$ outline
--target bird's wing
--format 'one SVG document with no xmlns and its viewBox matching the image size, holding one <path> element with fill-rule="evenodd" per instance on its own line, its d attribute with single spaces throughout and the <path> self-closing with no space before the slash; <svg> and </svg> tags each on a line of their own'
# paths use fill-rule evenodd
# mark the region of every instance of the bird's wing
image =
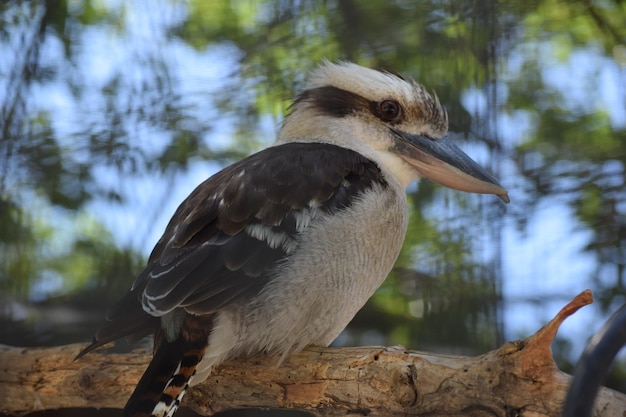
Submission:
<svg viewBox="0 0 626 417">
<path fill-rule="evenodd" d="M 337 211 L 349 206 L 356 196 L 376 183 L 385 183 L 380 170 L 376 164 L 353 151 L 327 144 L 290 143 L 266 149 L 226 168 L 204 182 L 180 205 L 152 253 L 147 266 L 134 283 L 130 292 L 108 314 L 109 323 L 96 335 L 97 346 L 124 336 L 142 336 L 154 330 L 154 319 L 176 309 L 183 308 L 192 314 L 210 314 L 233 301 L 258 293 L 268 281 L 275 266 L 297 248 L 299 236 L 317 216 Z"/>
</svg>

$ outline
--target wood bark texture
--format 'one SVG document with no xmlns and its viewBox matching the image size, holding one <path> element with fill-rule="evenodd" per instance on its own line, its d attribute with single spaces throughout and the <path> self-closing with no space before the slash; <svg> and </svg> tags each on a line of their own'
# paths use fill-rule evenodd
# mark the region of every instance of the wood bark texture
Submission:
<svg viewBox="0 0 626 417">
<path fill-rule="evenodd" d="M 524 340 L 507 343 L 498 349 L 476 357 L 449 356 L 412 351 L 399 347 L 323 348 L 311 347 L 290 357 L 278 367 L 273 358 L 261 355 L 228 362 L 215 369 L 207 381 L 191 389 L 182 404 L 207 417 L 221 410 L 243 407 L 299 408 L 318 416 L 360 415 L 367 416 L 483 416 L 522 417 L 559 416 L 566 390 L 571 377 L 559 371 L 553 359 L 550 346 L 561 323 L 581 307 L 592 302 L 591 292 L 585 291 L 562 309 L 554 319 L 535 334 Z M 148 351 L 120 354 L 94 353 L 73 361 L 83 345 L 69 345 L 55 348 L 20 348 L 0 346 L 0 412 L 10 416 L 22 416 L 34 411 L 68 408 L 122 408 L 151 358 Z M 626 395 L 604 388 L 597 397 L 594 416 L 601 417 L 626 416 Z"/>
</svg>

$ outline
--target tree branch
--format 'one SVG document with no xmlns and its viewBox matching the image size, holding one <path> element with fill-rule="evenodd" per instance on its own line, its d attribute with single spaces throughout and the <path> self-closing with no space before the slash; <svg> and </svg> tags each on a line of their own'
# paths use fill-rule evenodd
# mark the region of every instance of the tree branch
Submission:
<svg viewBox="0 0 626 417">
<path fill-rule="evenodd" d="M 407 416 L 414 415 L 443 416 L 559 416 L 566 390 L 571 377 L 559 371 L 552 357 L 550 346 L 561 323 L 581 307 L 592 302 L 591 291 L 585 291 L 564 307 L 550 323 L 525 340 L 507 343 L 500 348 L 477 357 L 448 356 L 406 350 L 401 347 L 324 348 L 312 347 L 290 357 L 277 368 L 274 358 L 261 355 L 229 362 L 215 369 L 207 381 L 190 390 L 182 404 L 204 415 L 236 407 L 279 407 L 303 409 L 320 416 L 336 416 L 350 414 L 373 416 Z M 104 407 L 121 408 L 150 360 L 150 355 L 143 352 L 128 354 L 91 354 L 77 361 L 72 360 L 83 346 L 70 345 L 61 347 L 28 349 L 0 346 L 0 391 L 11 401 L 0 401 L 0 412 L 15 417 L 32 411 L 63 408 Z M 618 416 L 626 412 L 626 396 L 603 387 L 597 397 L 594 416 Z"/>
</svg>

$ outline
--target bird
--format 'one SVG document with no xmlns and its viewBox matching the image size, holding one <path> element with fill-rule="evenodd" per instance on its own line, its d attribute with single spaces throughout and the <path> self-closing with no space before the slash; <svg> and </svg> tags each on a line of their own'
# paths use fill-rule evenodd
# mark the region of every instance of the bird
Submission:
<svg viewBox="0 0 626 417">
<path fill-rule="evenodd" d="M 490 174 L 447 138 L 448 117 L 436 94 L 430 92 L 421 84 L 388 70 L 369 68 L 350 62 L 324 60 L 310 73 L 305 87 L 295 97 L 282 122 L 274 144 L 226 167 L 203 182 L 180 204 L 151 253 L 146 266 L 120 301 L 107 312 L 107 321 L 78 357 L 124 336 L 132 342 L 152 334 L 154 339 L 153 357 L 124 408 L 124 417 L 172 417 L 189 387 L 206 380 L 212 368 L 226 360 L 264 352 L 277 358 L 277 362 L 309 345 L 329 346 L 387 277 L 399 254 L 408 226 L 407 186 L 423 178 L 450 188 L 467 192 L 496 195 L 508 204 L 508 193 Z"/>
</svg>

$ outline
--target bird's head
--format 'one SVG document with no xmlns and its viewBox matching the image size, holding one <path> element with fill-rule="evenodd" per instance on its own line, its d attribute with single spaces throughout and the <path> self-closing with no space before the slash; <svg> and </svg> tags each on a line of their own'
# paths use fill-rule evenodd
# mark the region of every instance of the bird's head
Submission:
<svg viewBox="0 0 626 417">
<path fill-rule="evenodd" d="M 446 138 L 448 118 L 437 97 L 426 90 L 424 86 L 389 72 L 367 68 L 348 62 L 333 63 L 325 62 L 312 73 L 304 91 L 297 96 L 279 134 L 278 143 L 295 142 L 318 142 L 334 144 L 354 150 L 375 161 L 385 170 L 389 172 L 404 186 L 421 177 L 454 189 L 476 193 L 495 194 L 508 203 L 508 193 L 481 167 L 455 145 Z"/>
</svg>

